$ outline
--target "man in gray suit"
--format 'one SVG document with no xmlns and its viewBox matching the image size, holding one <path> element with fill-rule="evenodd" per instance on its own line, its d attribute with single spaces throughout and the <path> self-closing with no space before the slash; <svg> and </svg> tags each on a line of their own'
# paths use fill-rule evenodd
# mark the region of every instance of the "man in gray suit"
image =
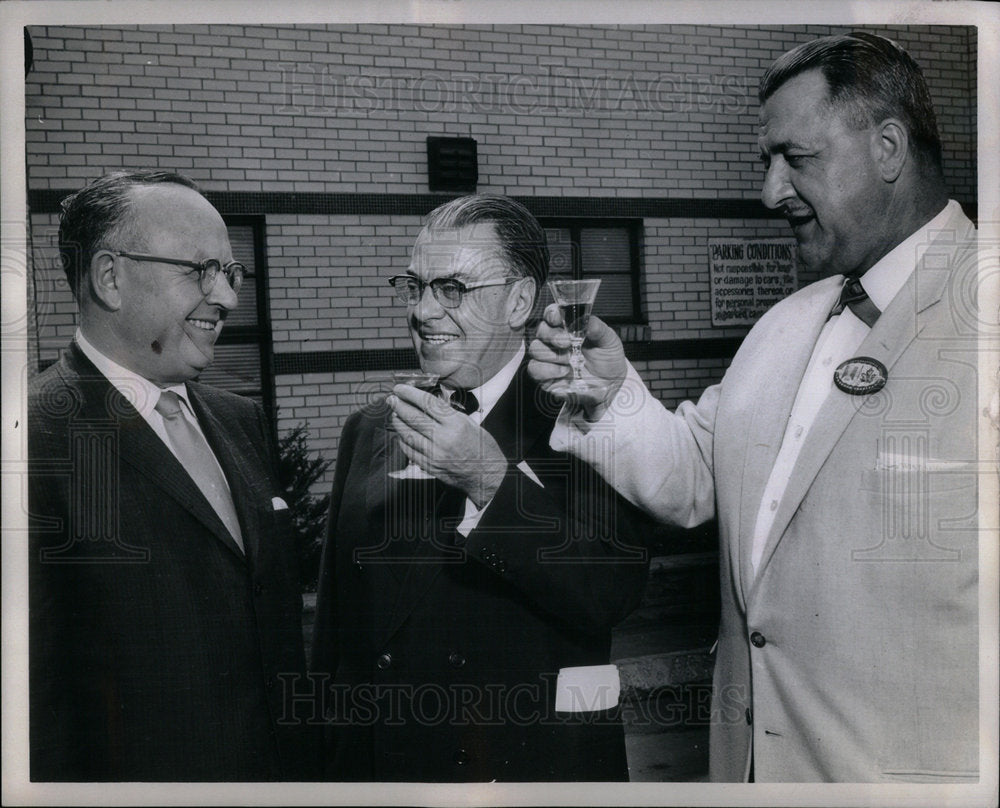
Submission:
<svg viewBox="0 0 1000 808">
<path fill-rule="evenodd" d="M 148 170 L 107 174 L 63 202 L 59 250 L 80 311 L 79 331 L 63 357 L 29 384 L 30 634 L 30 766 L 32 780 L 86 781 L 121 780 L 138 781 L 311 779 L 315 752 L 304 723 L 296 721 L 285 684 L 304 672 L 300 598 L 291 519 L 276 476 L 273 442 L 261 408 L 252 401 L 193 381 L 213 360 L 216 339 L 236 301 L 245 270 L 233 258 L 224 221 L 188 178 L 167 172 Z"/>
<path fill-rule="evenodd" d="M 670 413 L 652 398 L 624 357 L 621 343 L 604 323 L 592 319 L 586 351 L 589 373 L 607 382 L 602 395 L 568 402 L 553 433 L 553 445 L 589 460 L 627 498 L 664 521 L 688 525 L 719 518 L 722 612 L 716 667 L 710 766 L 713 780 L 969 783 L 978 777 L 976 335 L 976 312 L 961 307 L 976 271 L 974 230 L 958 204 L 946 197 L 935 118 L 921 71 L 900 46 L 864 33 L 810 41 L 779 57 L 762 79 L 759 146 L 765 173 L 762 201 L 788 217 L 803 266 L 825 277 L 772 308 L 751 330 L 721 383 Z M 566 373 L 566 338 L 552 309 L 532 346 L 530 372 L 546 388 Z"/>
</svg>

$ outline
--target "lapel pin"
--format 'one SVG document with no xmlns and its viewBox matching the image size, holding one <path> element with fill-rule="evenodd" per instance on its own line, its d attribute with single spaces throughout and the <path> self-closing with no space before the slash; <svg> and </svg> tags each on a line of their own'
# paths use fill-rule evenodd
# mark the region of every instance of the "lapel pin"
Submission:
<svg viewBox="0 0 1000 808">
<path fill-rule="evenodd" d="M 838 389 L 851 395 L 868 395 L 882 389 L 887 382 L 888 376 L 886 366 L 872 357 L 855 357 L 845 361 L 838 366 L 834 373 L 834 382 Z"/>
</svg>

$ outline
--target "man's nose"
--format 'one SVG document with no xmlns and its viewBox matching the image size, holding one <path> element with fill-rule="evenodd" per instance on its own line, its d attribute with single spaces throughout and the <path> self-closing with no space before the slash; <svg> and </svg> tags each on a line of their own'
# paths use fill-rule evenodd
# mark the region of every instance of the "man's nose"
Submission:
<svg viewBox="0 0 1000 808">
<path fill-rule="evenodd" d="M 775 209 L 779 207 L 785 202 L 796 195 L 788 176 L 787 163 L 778 155 L 770 163 L 766 171 L 761 194 L 762 203 L 769 209 Z"/>
<path fill-rule="evenodd" d="M 215 281 L 206 299 L 209 304 L 216 305 L 226 310 L 232 310 L 236 308 L 238 304 L 238 296 L 230 284 L 224 272 L 219 271 L 215 279 Z"/>
<path fill-rule="evenodd" d="M 428 284 L 422 288 L 419 299 L 412 306 L 412 313 L 418 320 L 426 320 L 441 316 L 443 312 L 443 308 L 435 296 L 430 285 Z"/>
</svg>

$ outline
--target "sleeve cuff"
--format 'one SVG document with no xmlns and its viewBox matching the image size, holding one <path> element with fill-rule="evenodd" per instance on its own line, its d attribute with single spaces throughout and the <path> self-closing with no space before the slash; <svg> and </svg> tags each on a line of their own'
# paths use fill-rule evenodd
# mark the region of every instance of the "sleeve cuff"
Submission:
<svg viewBox="0 0 1000 808">
<path fill-rule="evenodd" d="M 645 386 L 637 371 L 628 363 L 626 377 L 600 419 L 593 422 L 586 420 L 582 409 L 572 407 L 564 403 L 556 420 L 549 442 L 550 448 L 558 452 L 572 453 L 573 446 L 597 427 L 611 426 L 614 422 L 616 413 L 625 412 L 635 409 L 636 390 L 644 390 Z"/>
</svg>

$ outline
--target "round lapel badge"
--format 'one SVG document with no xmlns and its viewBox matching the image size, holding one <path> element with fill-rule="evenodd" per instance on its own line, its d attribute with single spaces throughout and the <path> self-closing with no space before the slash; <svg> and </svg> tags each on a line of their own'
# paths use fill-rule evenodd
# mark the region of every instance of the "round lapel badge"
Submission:
<svg viewBox="0 0 1000 808">
<path fill-rule="evenodd" d="M 855 357 L 845 361 L 838 366 L 834 373 L 834 382 L 838 389 L 851 395 L 868 395 L 882 389 L 885 385 L 888 377 L 886 367 L 876 359 L 869 357 Z"/>
</svg>

